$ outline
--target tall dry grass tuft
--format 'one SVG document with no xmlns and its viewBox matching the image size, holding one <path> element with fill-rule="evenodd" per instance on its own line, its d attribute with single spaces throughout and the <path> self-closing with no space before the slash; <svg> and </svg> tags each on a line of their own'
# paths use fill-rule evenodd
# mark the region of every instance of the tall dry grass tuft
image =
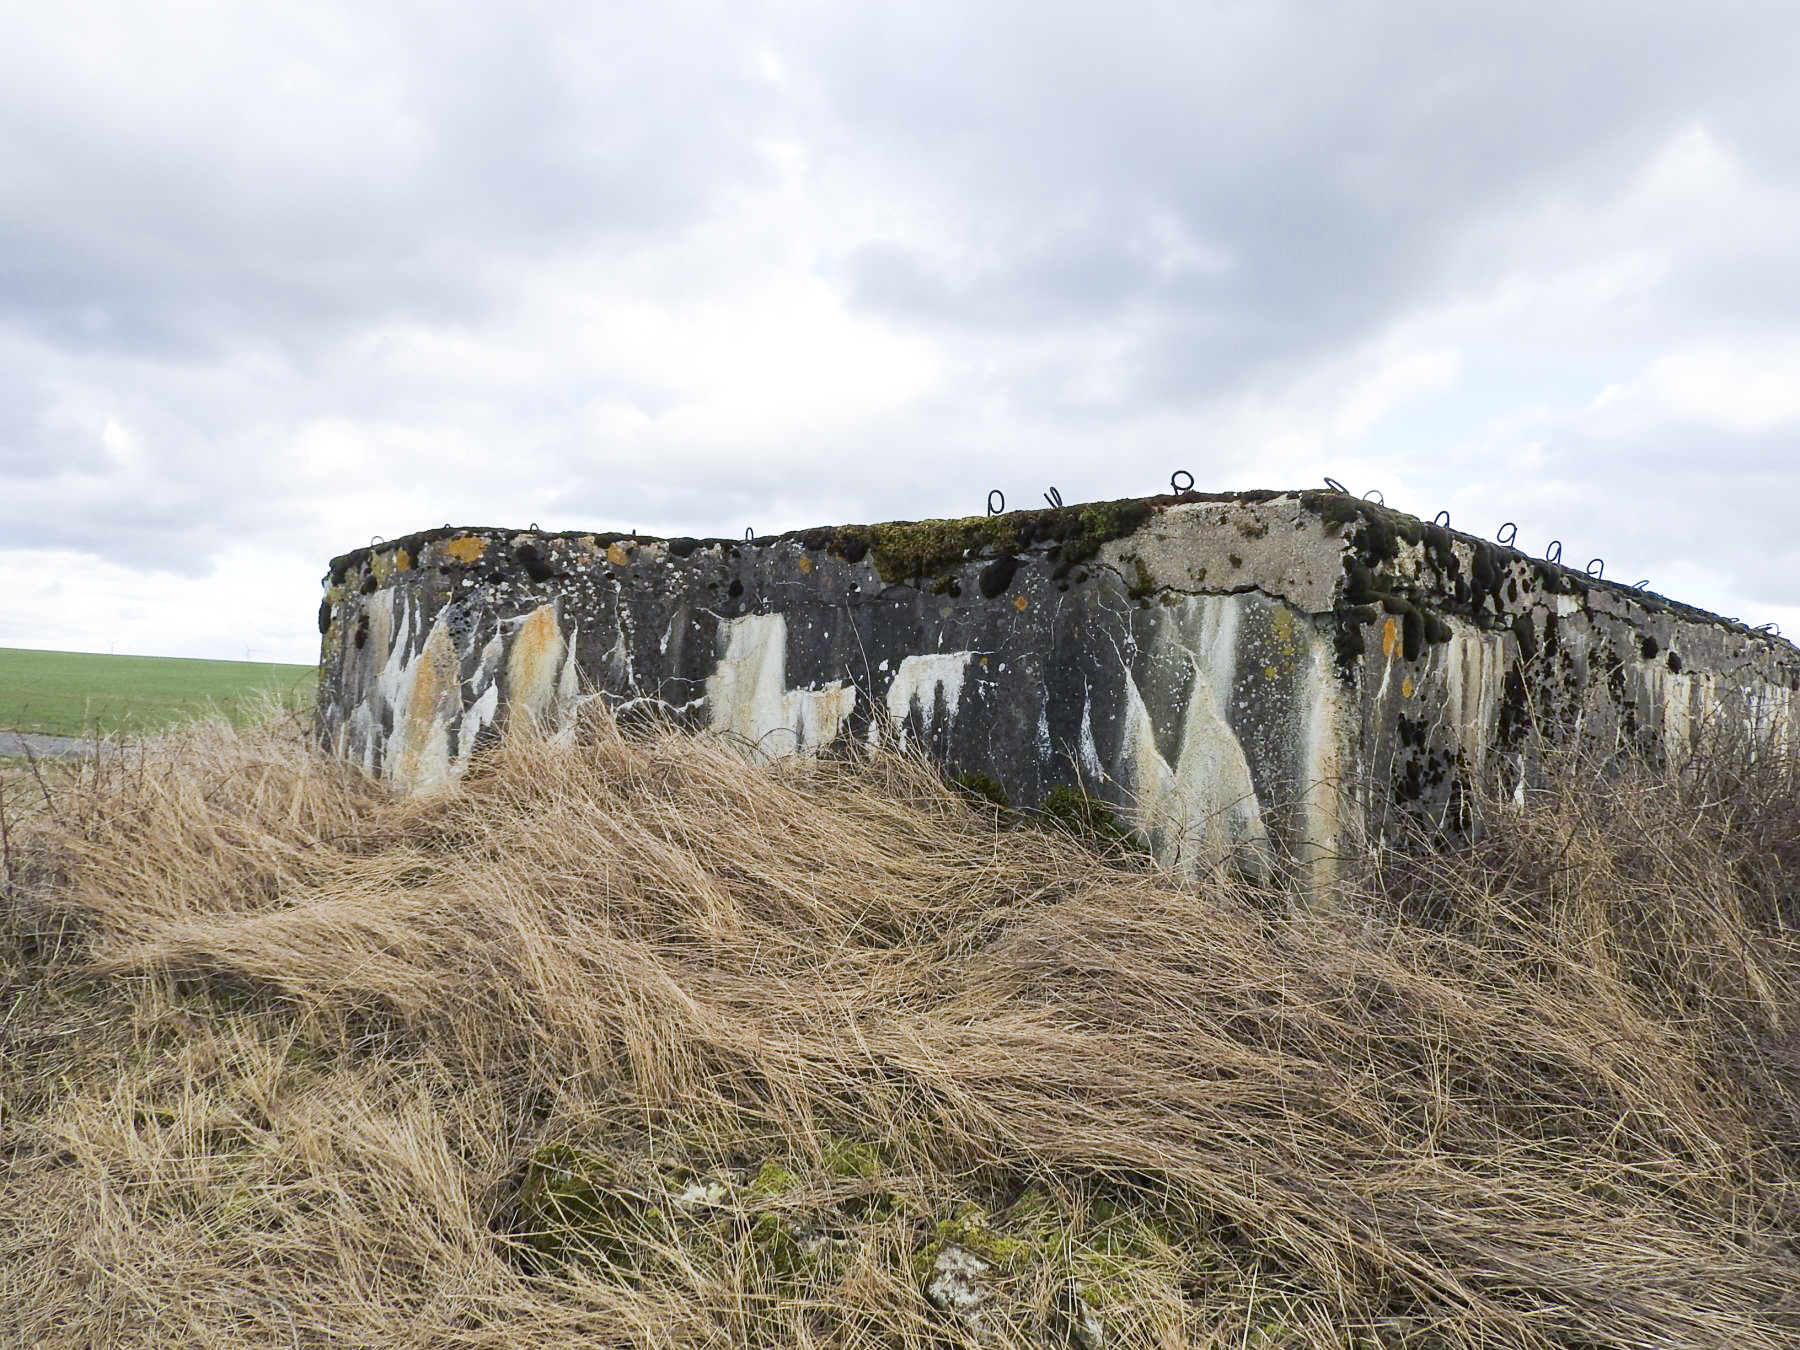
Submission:
<svg viewBox="0 0 1800 1350">
<path fill-rule="evenodd" d="M 0 1031 L 0 1321 L 29 1345 L 647 1345 L 1788 1346 L 1800 1338 L 1792 905 L 1791 794 L 1764 757 L 1760 790 L 1731 790 L 1729 747 L 1677 780 L 1585 779 L 1574 768 L 1520 809 L 1487 804 L 1477 842 L 1457 852 L 1389 851 L 1323 906 L 1217 882 L 1195 886 L 1103 859 L 1066 835 L 995 821 L 914 761 L 885 757 L 761 763 L 729 744 L 662 730 L 628 738 L 596 715 L 569 742 L 513 741 L 441 796 L 396 802 L 284 731 L 202 727 L 93 764 L 29 819 L 10 794 Z"/>
</svg>

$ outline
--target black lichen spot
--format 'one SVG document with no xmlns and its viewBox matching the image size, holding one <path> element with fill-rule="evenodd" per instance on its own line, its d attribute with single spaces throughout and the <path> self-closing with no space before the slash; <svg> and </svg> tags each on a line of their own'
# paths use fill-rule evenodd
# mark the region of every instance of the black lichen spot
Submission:
<svg viewBox="0 0 1800 1350">
<path fill-rule="evenodd" d="M 1345 595 L 1346 602 L 1352 605 L 1366 605 L 1379 601 L 1382 597 L 1374 583 L 1374 576 L 1370 568 L 1353 558 L 1346 558 L 1345 568 L 1348 579 Z"/>
<path fill-rule="evenodd" d="M 557 575 L 556 571 L 547 561 L 541 551 L 532 543 L 519 544 L 515 551 L 515 556 L 533 582 L 543 582 Z"/>
<path fill-rule="evenodd" d="M 1240 568 L 1244 562 L 1240 555 L 1233 553 L 1228 555 L 1228 561 L 1233 568 Z"/>
<path fill-rule="evenodd" d="M 731 582 L 728 588 L 728 595 L 734 598 L 740 597 L 743 593 L 744 587 L 741 579 L 734 577 Z"/>
<path fill-rule="evenodd" d="M 1365 516 L 1363 525 L 1352 542 L 1366 557 L 1375 562 L 1389 562 L 1397 558 L 1399 551 L 1399 539 L 1394 529 L 1383 517 L 1370 512 Z"/>
<path fill-rule="evenodd" d="M 369 624 L 366 616 L 361 616 L 358 620 L 353 637 L 353 644 L 360 651 L 365 645 L 369 635 Z"/>
<path fill-rule="evenodd" d="M 1334 648 L 1337 666 L 1341 676 L 1348 679 L 1366 652 L 1365 640 L 1361 624 L 1349 616 L 1362 611 L 1351 611 L 1340 615 L 1334 638 Z"/>
<path fill-rule="evenodd" d="M 358 589 L 360 594 L 367 595 L 372 594 L 378 587 L 378 582 L 372 571 L 365 575 Z"/>
<path fill-rule="evenodd" d="M 331 620 L 331 605 L 329 600 L 321 600 L 318 612 L 318 630 L 322 637 L 328 632 Z"/>
<path fill-rule="evenodd" d="M 1409 605 L 1402 617 L 1403 629 L 1403 651 L 1404 659 L 1409 662 L 1415 661 L 1422 655 L 1425 639 L 1425 627 L 1421 611 L 1415 606 Z"/>
<path fill-rule="evenodd" d="M 1019 566 L 1019 558 L 1010 554 L 1003 554 L 982 569 L 978 581 L 980 593 L 987 599 L 993 599 L 1003 594 L 1010 588 Z"/>
<path fill-rule="evenodd" d="M 1667 656 L 1667 666 L 1672 673 L 1681 674 L 1683 667 L 1683 663 L 1681 658 L 1675 651 L 1671 650 Z"/>
<path fill-rule="evenodd" d="M 1656 639 L 1650 636 L 1644 636 L 1640 641 L 1639 645 L 1641 657 L 1646 660 L 1652 659 L 1658 654 L 1659 645 Z"/>
<path fill-rule="evenodd" d="M 1530 725 L 1531 703 L 1522 671 L 1516 667 L 1508 671 L 1505 678 L 1498 729 L 1499 742 L 1503 745 L 1514 745 Z"/>
<path fill-rule="evenodd" d="M 677 558 L 687 558 L 700 547 L 701 541 L 691 538 L 679 537 L 668 540 L 666 546 L 670 556 Z"/>
<path fill-rule="evenodd" d="M 1494 546 L 1484 541 L 1477 541 L 1472 551 L 1471 578 L 1474 591 L 1496 597 L 1504 575 L 1503 565 Z"/>
<path fill-rule="evenodd" d="M 1513 617 L 1511 629 L 1520 649 L 1522 659 L 1527 662 L 1532 660 L 1538 650 L 1538 640 L 1535 628 L 1528 614 L 1518 614 Z"/>
<path fill-rule="evenodd" d="M 1454 550 L 1452 533 L 1444 527 L 1433 523 L 1422 526 L 1424 548 L 1429 561 L 1442 575 L 1455 579 L 1461 576 L 1461 567 Z"/>
</svg>

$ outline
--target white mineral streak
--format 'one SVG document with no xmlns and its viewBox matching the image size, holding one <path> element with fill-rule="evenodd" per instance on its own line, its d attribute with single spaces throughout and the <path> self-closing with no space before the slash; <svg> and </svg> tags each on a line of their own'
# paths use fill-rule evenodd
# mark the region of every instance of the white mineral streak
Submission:
<svg viewBox="0 0 1800 1350">
<path fill-rule="evenodd" d="M 1234 596 L 1208 596 L 1191 599 L 1199 618 L 1196 646 L 1175 645 L 1194 665 L 1195 679 L 1182 720 L 1181 744 L 1172 766 L 1158 750 L 1154 725 L 1134 678 L 1127 675 L 1121 760 L 1140 822 L 1157 854 L 1192 876 L 1228 858 L 1257 872 L 1265 865 L 1268 839 L 1244 750 L 1221 711 L 1229 698 L 1236 665 L 1236 632 L 1242 599 Z"/>
<path fill-rule="evenodd" d="M 1345 712 L 1343 686 L 1335 670 L 1334 653 L 1328 643 L 1315 634 L 1310 642 L 1303 685 L 1305 703 L 1301 742 L 1302 800 L 1305 833 L 1299 849 L 1300 860 L 1310 868 L 1309 886 L 1315 894 L 1322 894 L 1334 873 L 1336 861 L 1344 855 L 1348 841 L 1344 838 L 1347 815 L 1354 819 L 1353 804 L 1345 799 L 1350 787 L 1343 768 L 1350 760 L 1349 723 Z"/>
<path fill-rule="evenodd" d="M 498 679 L 500 670 L 505 659 L 505 644 L 501 635 L 497 632 L 482 648 L 476 672 L 467 683 L 473 695 L 459 722 L 457 741 L 457 759 L 459 768 L 466 763 L 476 739 L 484 728 L 497 720 L 500 693 Z"/>
<path fill-rule="evenodd" d="M 476 740 L 483 728 L 497 721 L 500 691 L 497 683 L 489 682 L 465 710 L 459 725 L 457 741 L 458 748 L 457 759 L 459 768 L 465 764 Z"/>
<path fill-rule="evenodd" d="M 614 643 L 605 656 L 611 683 L 615 688 L 636 689 L 636 677 L 632 659 L 627 643 L 629 619 L 629 609 L 620 603 L 616 608 L 616 627 Z"/>
<path fill-rule="evenodd" d="M 707 680 L 708 720 L 713 731 L 735 734 L 756 743 L 782 724 L 781 707 L 786 688 L 785 660 L 786 620 L 780 613 L 726 619 L 719 627 L 725 644 L 716 668 Z"/>
<path fill-rule="evenodd" d="M 572 742 L 575 724 L 570 714 L 584 701 L 598 695 L 582 693 L 580 672 L 574 655 L 579 628 L 573 627 L 565 643 L 565 654 L 557 685 L 556 702 L 558 713 L 558 739 L 566 743 Z"/>
<path fill-rule="evenodd" d="M 1785 754 L 1791 747 L 1794 731 L 1796 692 L 1785 687 L 1764 683 L 1758 685 L 1756 719 L 1759 733 L 1767 738 L 1772 748 Z"/>
<path fill-rule="evenodd" d="M 1091 690 L 1084 691 L 1083 711 L 1079 732 L 1079 752 L 1082 766 L 1091 781 L 1100 781 L 1103 772 L 1092 724 L 1092 703 Z"/>
<path fill-rule="evenodd" d="M 842 681 L 832 681 L 816 689 L 788 689 L 785 665 L 787 626 L 784 614 L 748 615 L 721 622 L 725 650 L 707 683 L 707 703 L 710 729 L 739 736 L 776 755 L 816 751 L 837 739 L 855 707 L 856 689 Z"/>
<path fill-rule="evenodd" d="M 443 615 L 439 614 L 414 660 L 405 664 L 396 682 L 404 686 L 402 696 L 394 701 L 394 735 L 386 759 L 389 776 L 401 791 L 411 793 L 430 791 L 445 785 L 454 777 L 449 735 L 451 724 L 461 711 L 459 661 Z"/>
<path fill-rule="evenodd" d="M 1648 702 L 1660 716 L 1662 746 L 1670 764 L 1681 764 L 1696 748 L 1705 728 L 1729 718 L 1755 742 L 1777 750 L 1786 748 L 1794 729 L 1794 692 L 1765 680 L 1757 680 L 1741 686 L 1710 671 L 1671 672 L 1663 661 L 1646 661 L 1640 669 L 1647 686 Z"/>
<path fill-rule="evenodd" d="M 948 722 L 955 723 L 968 665 L 977 658 L 972 651 L 960 651 L 907 656 L 901 663 L 887 692 L 886 704 L 891 729 L 901 748 L 907 745 L 907 725 L 910 712 L 915 708 L 919 710 L 922 726 L 928 734 L 935 729 L 936 705 L 941 690 Z"/>
<path fill-rule="evenodd" d="M 391 647 L 393 593 L 388 591 L 379 591 L 369 598 L 364 614 L 369 624 L 369 632 L 363 647 L 363 670 L 370 670 L 379 661 L 383 667 L 376 671 L 371 687 L 362 689 L 346 720 L 344 752 L 347 758 L 358 761 L 365 772 L 373 774 L 382 762 L 381 710 L 387 697 L 386 675 L 393 658 Z"/>
<path fill-rule="evenodd" d="M 1506 664 L 1506 639 L 1501 634 L 1481 631 L 1458 620 L 1450 620 L 1452 636 L 1437 657 L 1437 670 L 1443 682 L 1443 701 L 1439 715 L 1455 742 L 1464 750 L 1468 764 L 1485 763 L 1493 734 L 1497 729 Z"/>
<path fill-rule="evenodd" d="M 556 606 L 547 602 L 514 622 L 507 661 L 507 712 L 509 723 L 551 728 L 557 724 L 559 686 L 567 645 L 557 620 Z"/>
<path fill-rule="evenodd" d="M 1661 747 L 1667 762 L 1677 764 L 1683 761 L 1693 747 L 1693 737 L 1696 721 L 1696 677 L 1689 674 L 1675 674 L 1661 661 L 1650 661 L 1640 667 L 1640 677 L 1644 681 L 1648 704 L 1655 708 L 1660 726 Z"/>
</svg>

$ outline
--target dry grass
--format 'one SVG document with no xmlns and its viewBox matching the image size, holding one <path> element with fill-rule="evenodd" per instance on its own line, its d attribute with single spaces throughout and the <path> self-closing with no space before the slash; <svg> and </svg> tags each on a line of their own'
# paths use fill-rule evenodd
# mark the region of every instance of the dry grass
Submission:
<svg viewBox="0 0 1800 1350">
<path fill-rule="evenodd" d="M 750 763 L 731 746 L 664 732 L 629 740 L 595 719 L 574 744 L 513 744 L 446 796 L 398 802 L 310 752 L 297 732 L 204 727 L 96 762 L 37 799 L 10 783 L 0 1010 L 0 1325 L 29 1346 L 1023 1345 L 1785 1347 L 1800 1339 L 1800 1130 L 1791 893 L 1800 802 L 1788 760 L 1727 748 L 1674 783 L 1564 781 L 1457 853 L 1388 852 L 1325 910 L 1244 889 L 1182 886 L 1035 828 L 1002 828 L 908 761 Z M 940 1311 L 922 1291 L 943 1253 L 959 1249 L 989 1266 L 972 1315 Z"/>
</svg>

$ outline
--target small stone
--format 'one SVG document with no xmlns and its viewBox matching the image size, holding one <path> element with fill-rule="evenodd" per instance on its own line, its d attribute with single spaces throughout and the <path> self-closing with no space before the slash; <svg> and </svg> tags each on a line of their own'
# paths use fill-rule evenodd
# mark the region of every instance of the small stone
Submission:
<svg viewBox="0 0 1800 1350">
<path fill-rule="evenodd" d="M 674 1195 L 673 1202 L 677 1208 L 688 1210 L 706 1208 L 716 1208 L 724 1205 L 729 1196 L 729 1188 L 721 1181 L 711 1178 L 698 1178 L 690 1182 Z"/>
<path fill-rule="evenodd" d="M 926 1298 L 940 1310 L 971 1319 L 975 1318 L 990 1296 L 982 1282 L 983 1278 L 993 1272 L 993 1266 L 967 1249 L 947 1243 L 937 1255 L 925 1287 Z"/>
<path fill-rule="evenodd" d="M 1066 1345 L 1078 1350 L 1100 1350 L 1105 1343 L 1105 1328 L 1097 1310 L 1085 1300 L 1081 1283 L 1072 1279 L 1065 1282 L 1057 1294 L 1050 1319 L 1050 1326 L 1058 1344 Z"/>
</svg>

